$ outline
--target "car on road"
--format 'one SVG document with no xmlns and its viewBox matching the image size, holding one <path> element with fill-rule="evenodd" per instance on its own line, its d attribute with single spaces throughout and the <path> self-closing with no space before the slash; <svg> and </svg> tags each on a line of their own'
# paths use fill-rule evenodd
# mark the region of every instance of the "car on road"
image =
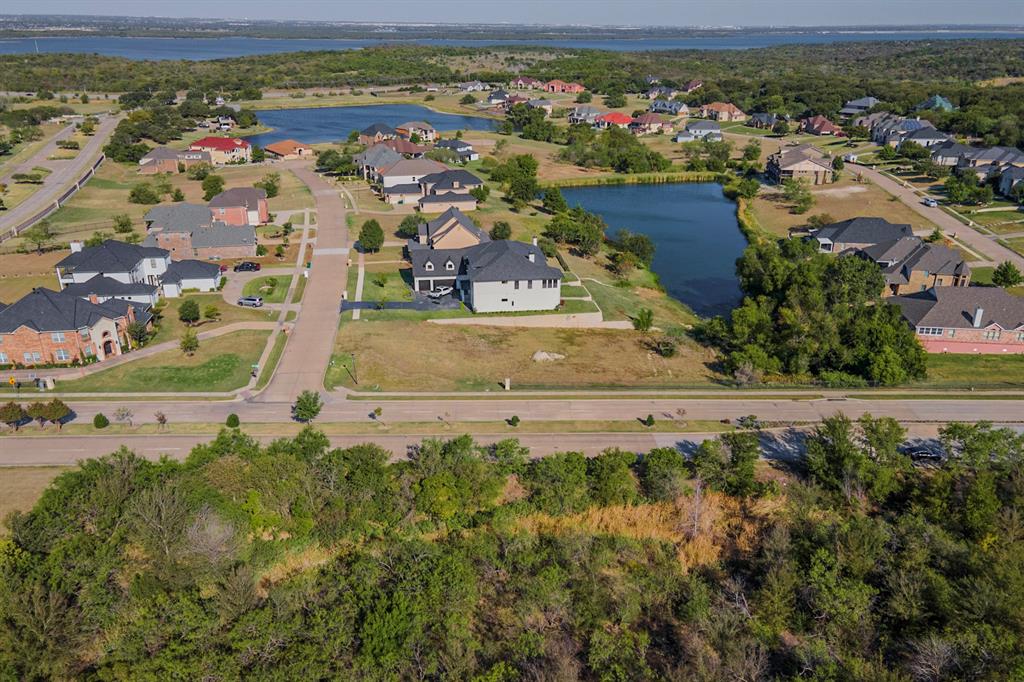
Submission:
<svg viewBox="0 0 1024 682">
<path fill-rule="evenodd" d="M 453 288 L 450 286 L 441 286 L 436 288 L 429 292 L 428 297 L 432 299 L 437 300 L 449 295 L 453 292 Z"/>
<path fill-rule="evenodd" d="M 925 197 L 922 203 L 926 206 L 933 208 L 937 208 L 939 204 L 936 199 L 929 197 Z"/>
<path fill-rule="evenodd" d="M 261 270 L 261 265 L 258 263 L 250 261 L 243 261 L 235 265 L 233 269 L 236 272 L 259 271 Z"/>
<path fill-rule="evenodd" d="M 263 306 L 263 299 L 258 296 L 247 296 L 238 298 L 237 305 L 244 307 L 254 307 L 258 308 Z"/>
</svg>

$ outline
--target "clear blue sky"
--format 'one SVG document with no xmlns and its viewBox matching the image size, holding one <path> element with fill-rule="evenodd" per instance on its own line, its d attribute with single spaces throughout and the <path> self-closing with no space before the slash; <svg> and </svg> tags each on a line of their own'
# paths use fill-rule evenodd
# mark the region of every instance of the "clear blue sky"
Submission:
<svg viewBox="0 0 1024 682">
<path fill-rule="evenodd" d="M 377 21 L 480 23 L 699 26 L 999 24 L 1024 25 L 1024 2 L 1017 0 L 372 0 L 107 0 L 5 0 L 0 5 L 2 14 L 92 14 L 105 15 L 272 19 L 276 20 Z"/>
</svg>

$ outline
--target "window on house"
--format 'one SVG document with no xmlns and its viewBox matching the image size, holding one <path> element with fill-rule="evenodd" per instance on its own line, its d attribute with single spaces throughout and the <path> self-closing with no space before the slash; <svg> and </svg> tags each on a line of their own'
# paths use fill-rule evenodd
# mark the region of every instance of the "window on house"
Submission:
<svg viewBox="0 0 1024 682">
<path fill-rule="evenodd" d="M 532 289 L 533 287 L 533 281 L 531 280 L 527 280 L 527 289 Z"/>
<path fill-rule="evenodd" d="M 55 332 L 51 334 L 51 338 L 52 342 L 57 343 L 65 343 L 65 336 L 63 332 Z"/>
<path fill-rule="evenodd" d="M 434 265 L 430 262 L 426 262 L 424 268 L 427 271 L 433 271 L 434 269 Z"/>
<path fill-rule="evenodd" d="M 454 263 L 450 261 L 447 261 L 445 265 L 446 270 L 451 271 L 455 269 Z"/>
<path fill-rule="evenodd" d="M 92 347 L 93 346 L 87 346 L 84 348 L 84 352 L 87 357 L 90 357 L 94 355 L 94 351 Z"/>
<path fill-rule="evenodd" d="M 520 286 L 520 281 L 516 280 L 515 282 L 514 280 L 514 288 L 515 290 L 519 290 Z"/>
<path fill-rule="evenodd" d="M 986 330 L 983 335 L 984 340 L 997 340 L 1000 338 L 1001 332 L 998 330 Z"/>
<path fill-rule="evenodd" d="M 941 336 L 945 330 L 943 328 L 935 327 L 918 327 L 918 334 L 924 336 Z"/>
<path fill-rule="evenodd" d="M 0 352 L 0 364 L 9 364 L 9 360 L 7 355 L 3 352 Z"/>
<path fill-rule="evenodd" d="M 68 352 L 64 349 L 57 349 L 55 352 L 55 359 L 59 362 L 66 362 L 70 360 L 70 356 Z"/>
</svg>

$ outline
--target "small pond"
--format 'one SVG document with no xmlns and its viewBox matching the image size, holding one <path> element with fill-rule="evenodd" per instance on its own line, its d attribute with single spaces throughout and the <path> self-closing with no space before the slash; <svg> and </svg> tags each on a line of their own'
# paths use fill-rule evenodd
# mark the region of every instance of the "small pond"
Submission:
<svg viewBox="0 0 1024 682">
<path fill-rule="evenodd" d="M 440 131 L 469 130 L 494 130 L 498 121 L 483 117 L 436 112 L 424 106 L 409 104 L 383 104 L 377 105 L 263 110 L 255 112 L 261 123 L 274 129 L 270 132 L 247 137 L 251 143 L 261 146 L 284 139 L 294 139 L 311 144 L 344 140 L 352 130 L 362 130 L 374 123 L 379 122 L 394 126 L 410 121 L 426 121 Z"/>
<path fill-rule="evenodd" d="M 672 183 L 643 185 L 614 185 L 562 189 L 569 206 L 579 205 L 591 212 L 601 215 L 607 224 L 609 237 L 624 228 L 650 237 L 656 245 L 652 268 L 669 294 L 687 305 L 699 316 L 727 314 L 742 298 L 735 272 L 735 262 L 748 244 L 738 226 L 735 203 L 723 195 L 721 186 L 715 183 Z"/>
</svg>

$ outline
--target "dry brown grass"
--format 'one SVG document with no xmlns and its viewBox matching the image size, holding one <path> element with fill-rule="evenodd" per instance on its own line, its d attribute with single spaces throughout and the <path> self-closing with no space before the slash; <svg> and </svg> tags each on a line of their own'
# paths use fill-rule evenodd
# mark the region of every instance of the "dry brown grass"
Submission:
<svg viewBox="0 0 1024 682">
<path fill-rule="evenodd" d="M 71 467 L 12 467 L 3 469 L 0 473 L 0 520 L 4 519 L 9 514 L 15 511 L 25 512 L 32 508 L 44 491 L 57 476 L 71 470 Z"/>
<path fill-rule="evenodd" d="M 890 195 L 871 182 L 858 183 L 847 171 L 838 183 L 813 187 L 812 192 L 815 197 L 815 204 L 807 213 L 800 215 L 790 213 L 790 207 L 776 188 L 771 188 L 752 201 L 752 209 L 761 226 L 773 234 L 786 237 L 790 228 L 805 225 L 809 216 L 828 213 L 836 221 L 861 216 L 881 217 L 893 223 L 908 223 L 916 230 L 933 230 L 935 225 L 899 201 L 892 201 Z"/>
<path fill-rule="evenodd" d="M 663 358 L 647 350 L 639 333 L 629 330 L 616 330 L 486 327 L 443 325 L 410 321 L 360 321 L 343 323 L 336 339 L 335 353 L 340 354 L 356 351 L 360 386 L 364 391 L 378 386 L 381 390 L 409 391 L 498 390 L 505 377 L 511 377 L 513 386 L 520 388 L 528 386 L 554 388 L 675 386 L 709 384 L 717 376 L 707 365 L 713 359 L 711 352 L 692 344 L 681 345 L 675 358 Z M 566 358 L 557 362 L 537 363 L 530 358 L 538 350 L 563 354 Z"/>
</svg>

